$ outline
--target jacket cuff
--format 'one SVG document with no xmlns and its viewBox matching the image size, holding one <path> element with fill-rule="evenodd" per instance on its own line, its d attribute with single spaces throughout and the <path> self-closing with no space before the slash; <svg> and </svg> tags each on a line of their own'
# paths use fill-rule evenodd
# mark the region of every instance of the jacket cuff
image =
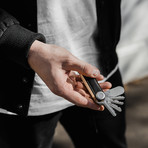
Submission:
<svg viewBox="0 0 148 148">
<path fill-rule="evenodd" d="M 38 33 L 35 33 L 29 30 L 28 30 L 17 24 L 15 24 L 10 26 L 6 29 L 1 37 L 0 42 L 0 48 L 2 55 L 3 56 L 16 62 L 19 64 L 23 65 L 26 68 L 30 68 L 27 57 L 28 57 L 28 53 L 32 44 L 35 40 L 39 40 L 40 41 L 45 42 L 45 38 L 42 34 Z"/>
</svg>

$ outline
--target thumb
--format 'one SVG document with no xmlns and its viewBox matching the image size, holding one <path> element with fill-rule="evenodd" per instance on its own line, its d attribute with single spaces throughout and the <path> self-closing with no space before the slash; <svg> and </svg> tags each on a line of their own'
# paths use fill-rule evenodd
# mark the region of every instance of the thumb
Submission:
<svg viewBox="0 0 148 148">
<path fill-rule="evenodd" d="M 73 70 L 78 72 L 83 75 L 94 78 L 98 77 L 100 75 L 100 71 L 95 67 L 90 64 L 87 63 L 77 58 L 73 58 L 75 59 L 71 60 L 72 63 L 69 64 L 71 65 L 67 65 L 67 69 L 69 67 L 68 71 L 69 70 Z"/>
</svg>

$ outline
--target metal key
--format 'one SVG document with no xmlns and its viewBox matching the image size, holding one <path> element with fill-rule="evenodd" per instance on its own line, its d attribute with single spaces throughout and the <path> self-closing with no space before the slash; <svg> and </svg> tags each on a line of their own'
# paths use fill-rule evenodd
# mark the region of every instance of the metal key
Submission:
<svg viewBox="0 0 148 148">
<path fill-rule="evenodd" d="M 83 82 L 90 94 L 95 103 L 96 103 L 100 105 L 104 105 L 113 116 L 116 116 L 116 114 L 115 110 L 119 112 L 123 111 L 122 110 L 121 107 L 117 106 L 119 105 L 123 105 L 124 103 L 122 102 L 120 102 L 126 98 L 123 96 L 119 96 L 122 95 L 124 92 L 124 88 L 120 86 L 118 86 L 109 90 L 105 92 L 103 91 L 98 82 L 96 79 L 88 77 L 81 75 L 80 76 Z"/>
</svg>

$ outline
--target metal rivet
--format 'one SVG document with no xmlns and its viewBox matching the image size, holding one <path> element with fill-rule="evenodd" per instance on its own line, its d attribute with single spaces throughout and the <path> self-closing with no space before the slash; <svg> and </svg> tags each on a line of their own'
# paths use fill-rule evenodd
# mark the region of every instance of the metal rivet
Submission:
<svg viewBox="0 0 148 148">
<path fill-rule="evenodd" d="M 25 77 L 21 80 L 25 83 L 29 82 L 27 81 L 29 80 Z"/>
</svg>

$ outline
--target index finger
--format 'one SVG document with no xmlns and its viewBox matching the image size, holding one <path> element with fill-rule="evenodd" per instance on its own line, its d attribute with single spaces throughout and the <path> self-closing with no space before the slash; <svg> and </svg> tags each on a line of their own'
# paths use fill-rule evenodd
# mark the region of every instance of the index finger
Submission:
<svg viewBox="0 0 148 148">
<path fill-rule="evenodd" d="M 65 93 L 64 98 L 78 106 L 79 106 L 92 109 L 93 110 L 103 111 L 104 110 L 104 106 L 96 104 L 92 99 L 88 99 L 83 96 L 77 92 L 75 91 L 71 91 L 67 93 Z"/>
</svg>

